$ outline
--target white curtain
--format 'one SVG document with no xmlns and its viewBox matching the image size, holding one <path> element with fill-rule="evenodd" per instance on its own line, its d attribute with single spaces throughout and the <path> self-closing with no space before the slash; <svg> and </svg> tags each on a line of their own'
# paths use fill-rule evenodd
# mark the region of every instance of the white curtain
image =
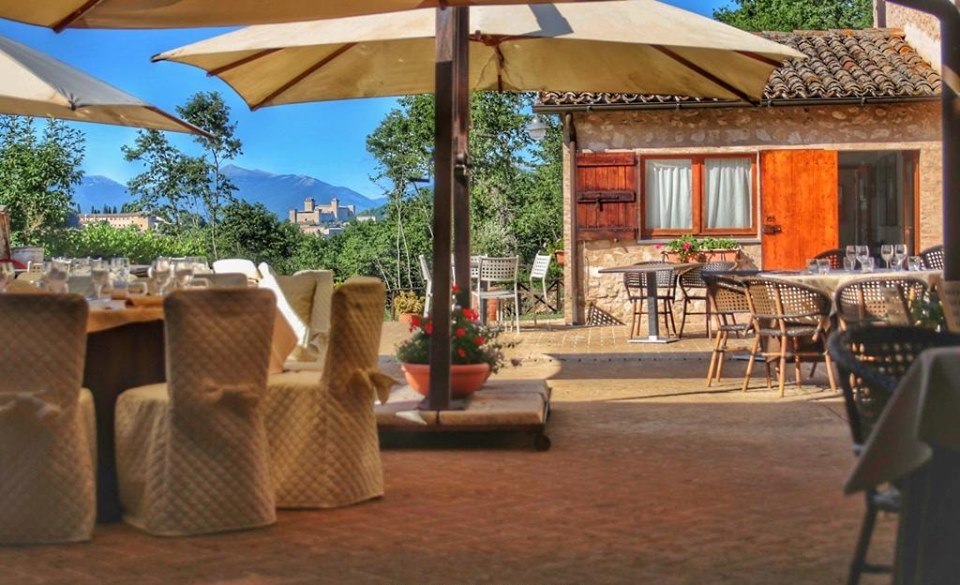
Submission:
<svg viewBox="0 0 960 585">
<path fill-rule="evenodd" d="M 747 158 L 717 158 L 705 160 L 705 184 L 706 210 L 705 227 L 709 229 L 734 228 L 751 228 L 752 207 L 751 188 L 752 177 L 751 172 L 751 160 Z"/>
<path fill-rule="evenodd" d="M 688 229 L 692 227 L 692 161 L 683 159 L 647 159 L 645 166 L 645 189 L 646 229 Z"/>
</svg>

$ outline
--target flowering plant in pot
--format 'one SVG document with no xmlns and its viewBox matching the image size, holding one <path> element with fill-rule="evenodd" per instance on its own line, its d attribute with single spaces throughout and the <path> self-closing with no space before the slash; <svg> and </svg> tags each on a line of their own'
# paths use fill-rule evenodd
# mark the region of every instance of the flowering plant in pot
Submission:
<svg viewBox="0 0 960 585">
<path fill-rule="evenodd" d="M 720 254 L 721 257 L 715 257 L 719 253 L 732 253 L 736 254 L 739 250 L 739 244 L 731 238 L 707 237 L 700 240 L 691 234 L 685 234 L 664 244 L 658 244 L 657 247 L 667 260 L 675 260 L 682 263 L 687 262 L 704 262 L 714 260 L 727 259 L 725 254 Z"/>
<path fill-rule="evenodd" d="M 479 314 L 470 307 L 461 307 L 454 304 L 451 310 L 451 393 L 453 397 L 465 397 L 480 389 L 490 374 L 498 371 L 508 363 L 503 351 L 518 344 L 514 341 L 503 342 L 499 338 L 501 329 L 485 326 L 479 320 Z M 421 394 L 427 395 L 429 391 L 430 346 L 433 329 L 432 319 L 415 317 L 410 325 L 412 336 L 397 347 L 396 356 L 400 362 L 408 383 Z M 510 360 L 511 365 L 519 365 L 519 360 Z M 455 286 L 453 292 L 459 292 Z"/>
</svg>

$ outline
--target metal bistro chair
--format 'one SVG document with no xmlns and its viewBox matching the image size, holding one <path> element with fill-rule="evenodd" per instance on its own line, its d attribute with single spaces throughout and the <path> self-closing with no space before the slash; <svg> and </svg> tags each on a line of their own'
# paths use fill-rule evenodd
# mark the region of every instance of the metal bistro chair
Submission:
<svg viewBox="0 0 960 585">
<path fill-rule="evenodd" d="M 478 264 L 478 277 L 477 287 L 473 294 L 477 299 L 477 305 L 480 310 L 481 317 L 485 322 L 486 316 L 482 308 L 483 301 L 496 300 L 497 304 L 498 322 L 502 322 L 503 314 L 503 301 L 509 300 L 513 301 L 514 320 L 517 334 L 520 330 L 519 322 L 520 304 L 517 277 L 519 262 L 519 256 L 511 257 L 480 257 Z"/>
<path fill-rule="evenodd" d="M 711 305 L 707 291 L 707 285 L 702 276 L 702 271 L 724 271 L 733 269 L 737 263 L 729 261 L 716 261 L 702 264 L 694 267 L 680 274 L 678 282 L 683 302 L 681 312 L 681 324 L 678 337 L 682 338 L 688 313 L 689 314 L 705 315 L 707 337 L 711 337 Z M 704 305 L 704 311 L 689 311 L 688 306 L 695 301 L 702 301 Z"/>
<path fill-rule="evenodd" d="M 708 302 L 713 306 L 713 314 L 718 322 L 714 338 L 714 344 L 707 376 L 707 386 L 711 386 L 713 381 L 719 381 L 722 374 L 723 363 L 729 337 L 732 332 L 738 335 L 751 332 L 753 327 L 745 285 L 737 279 L 728 277 L 703 275 L 707 288 L 707 294 Z M 743 322 L 737 322 L 737 314 L 743 318 Z"/>
<path fill-rule="evenodd" d="M 838 248 L 837 248 L 824 251 L 814 256 L 814 259 L 828 259 L 830 262 L 830 270 L 839 270 L 843 268 L 843 260 L 845 255 L 844 251 Z"/>
<path fill-rule="evenodd" d="M 432 305 L 433 287 L 432 276 L 432 272 L 424 255 L 420 254 L 418 258 L 421 277 L 424 283 L 425 293 L 424 316 L 429 316 L 430 308 Z"/>
<path fill-rule="evenodd" d="M 928 288 L 925 281 L 916 277 L 904 275 L 879 276 L 868 279 L 851 281 L 838 287 L 834 296 L 837 313 L 845 328 L 864 326 L 896 324 L 905 325 L 910 324 L 905 322 L 891 323 L 895 318 L 901 321 L 909 315 L 911 302 L 928 294 Z"/>
<path fill-rule="evenodd" d="M 548 311 L 555 308 L 549 304 L 546 279 L 550 264 L 552 260 L 552 255 L 543 255 L 538 253 L 535 258 L 531 268 L 529 277 L 530 281 L 529 290 L 530 294 L 533 299 L 533 308 L 535 317 L 537 312 L 536 310 L 539 305 L 544 305 Z M 541 292 L 538 296 L 534 289 L 534 281 L 539 279 Z"/>
<path fill-rule="evenodd" d="M 918 254 L 922 259 L 924 268 L 930 270 L 944 270 L 944 254 L 943 245 L 938 245 L 920 251 Z"/>
<path fill-rule="evenodd" d="M 853 329 L 832 335 L 827 347 L 838 369 L 853 446 L 854 454 L 858 456 L 885 406 L 901 379 L 919 354 L 927 348 L 960 345 L 960 335 L 937 333 L 930 330 L 913 327 L 890 326 L 886 327 Z M 900 507 L 900 494 L 895 486 L 885 486 L 881 488 L 865 491 L 866 509 L 847 580 L 848 585 L 857 585 L 862 573 L 888 572 L 890 567 L 866 564 L 866 556 L 879 510 L 898 514 Z"/>
<path fill-rule="evenodd" d="M 795 364 L 796 384 L 800 387 L 800 365 L 802 358 L 823 359 L 826 363 L 831 391 L 836 389 L 830 357 L 825 350 L 826 337 L 829 331 L 832 300 L 827 294 L 815 288 L 801 284 L 760 277 L 745 279 L 748 299 L 757 336 L 754 342 L 743 385 L 744 392 L 748 388 L 755 357 L 759 352 L 762 338 L 776 338 L 779 343 L 779 351 L 775 353 L 766 351 L 762 352 L 766 362 L 768 387 L 770 387 L 770 361 L 778 360 L 778 384 L 781 398 L 784 394 L 787 356 L 792 356 Z M 801 338 L 809 338 L 816 346 L 803 348 L 800 343 Z"/>
<path fill-rule="evenodd" d="M 665 268 L 656 272 L 657 293 L 656 298 L 661 307 L 660 313 L 664 319 L 664 330 L 672 330 L 675 336 L 677 332 L 673 311 L 673 305 L 676 295 L 677 275 L 667 261 L 650 261 L 642 264 L 664 264 Z M 632 303 L 633 312 L 630 337 L 639 337 L 641 321 L 644 314 L 644 304 L 647 300 L 647 273 L 625 272 L 623 276 L 624 285 L 628 298 Z"/>
</svg>

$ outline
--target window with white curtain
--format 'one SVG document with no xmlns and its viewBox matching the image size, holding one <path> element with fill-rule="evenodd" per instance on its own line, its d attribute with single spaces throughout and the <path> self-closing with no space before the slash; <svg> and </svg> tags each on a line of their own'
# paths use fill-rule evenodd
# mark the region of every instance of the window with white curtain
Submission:
<svg viewBox="0 0 960 585">
<path fill-rule="evenodd" d="M 646 228 L 653 230 L 658 229 L 690 229 L 692 225 L 693 181 L 693 165 L 690 159 L 647 159 L 645 163 L 645 190 Z"/>
<path fill-rule="evenodd" d="M 713 156 L 694 155 L 686 157 L 656 158 L 643 158 L 643 190 L 644 232 L 647 237 L 669 237 L 684 233 L 746 235 L 755 232 L 754 188 L 755 182 L 755 158 L 749 155 L 733 156 Z"/>
<path fill-rule="evenodd" d="M 739 229 L 750 228 L 752 224 L 752 197 L 751 193 L 752 177 L 752 161 L 748 158 L 709 158 L 705 160 L 704 184 L 705 214 L 703 223 L 706 229 Z"/>
</svg>

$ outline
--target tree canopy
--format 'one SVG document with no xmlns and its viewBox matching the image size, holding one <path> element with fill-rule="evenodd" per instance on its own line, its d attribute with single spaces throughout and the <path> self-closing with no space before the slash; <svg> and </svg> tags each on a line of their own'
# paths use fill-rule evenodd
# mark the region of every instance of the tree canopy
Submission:
<svg viewBox="0 0 960 585">
<path fill-rule="evenodd" d="M 772 31 L 817 30 L 844 28 L 867 28 L 873 24 L 872 0 L 732 0 L 732 6 L 725 6 L 713 11 L 714 18 L 728 24 L 747 31 Z"/>
</svg>

